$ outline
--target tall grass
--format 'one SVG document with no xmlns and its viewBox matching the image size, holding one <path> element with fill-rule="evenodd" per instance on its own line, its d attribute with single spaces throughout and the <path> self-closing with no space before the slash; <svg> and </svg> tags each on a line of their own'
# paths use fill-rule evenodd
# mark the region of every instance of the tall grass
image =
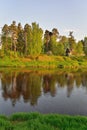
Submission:
<svg viewBox="0 0 87 130">
<path fill-rule="evenodd" d="M 44 115 L 46 114 L 34 113 L 18 113 L 14 114 L 7 118 L 7 117 L 0 116 L 0 130 L 87 130 L 87 117 L 85 116 L 74 116 L 64 115 L 52 114 L 48 114 Z"/>
</svg>

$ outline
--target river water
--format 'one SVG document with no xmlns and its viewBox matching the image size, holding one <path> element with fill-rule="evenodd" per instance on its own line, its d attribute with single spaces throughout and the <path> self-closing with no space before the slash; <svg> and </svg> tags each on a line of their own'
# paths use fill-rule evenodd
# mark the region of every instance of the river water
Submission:
<svg viewBox="0 0 87 130">
<path fill-rule="evenodd" d="M 87 73 L 86 71 L 82 72 L 72 72 L 60 71 L 56 71 L 32 70 L 24 70 L 20 71 L 16 70 L 5 70 L 5 69 L 0 71 L 0 114 L 10 115 L 11 114 L 15 112 L 31 112 L 50 113 L 68 114 L 73 115 L 87 115 Z"/>
</svg>

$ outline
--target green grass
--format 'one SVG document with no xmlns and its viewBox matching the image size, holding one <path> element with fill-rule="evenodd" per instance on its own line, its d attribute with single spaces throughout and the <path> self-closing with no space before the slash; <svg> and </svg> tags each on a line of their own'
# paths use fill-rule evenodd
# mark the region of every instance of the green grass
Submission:
<svg viewBox="0 0 87 130">
<path fill-rule="evenodd" d="M 52 114 L 48 114 L 32 113 L 17 113 L 10 116 L 11 117 L 0 116 L 0 130 L 87 130 L 87 117 L 83 116 L 74 116 L 64 115 Z"/>
<path fill-rule="evenodd" d="M 2 58 L 0 58 L 0 67 L 16 67 L 14 68 L 18 67 L 22 67 L 20 68 L 25 67 L 40 68 L 47 68 L 45 69 L 52 68 L 50 69 L 59 68 L 87 68 L 87 59 L 84 55 L 84 57 L 79 56 L 81 57 L 71 56 L 73 57 L 59 56 L 53 56 L 41 55 L 43 56 L 39 56 L 37 59 L 33 59 L 29 57 L 30 58 L 26 57 L 28 58 L 13 57 L 10 57 L 6 56 Z"/>
</svg>

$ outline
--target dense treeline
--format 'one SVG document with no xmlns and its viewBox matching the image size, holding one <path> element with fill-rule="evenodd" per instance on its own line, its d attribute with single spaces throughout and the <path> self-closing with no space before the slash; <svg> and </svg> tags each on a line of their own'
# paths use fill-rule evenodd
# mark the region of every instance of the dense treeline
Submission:
<svg viewBox="0 0 87 130">
<path fill-rule="evenodd" d="M 11 25 L 9 25 L 5 24 L 2 29 L 1 41 L 2 43 L 2 49 L 0 50 L 0 54 L 1 56 L 5 54 L 12 54 L 10 53 L 18 54 L 20 56 L 29 56 L 29 55 L 33 56 L 37 56 L 43 53 L 47 54 L 60 55 L 70 55 L 68 54 L 77 55 L 82 55 L 87 54 L 87 37 L 83 38 L 85 39 L 77 42 L 76 41 L 73 35 L 73 32 L 69 32 L 69 36 L 68 37 L 60 35 L 58 30 L 55 28 L 52 29 L 52 31 L 46 30 L 45 29 L 45 33 L 42 32 L 44 32 L 42 28 L 41 28 L 38 26 L 40 25 L 35 22 L 30 25 L 29 24 L 25 24 L 23 28 L 20 22 L 17 26 L 15 21 L 13 21 Z"/>
</svg>

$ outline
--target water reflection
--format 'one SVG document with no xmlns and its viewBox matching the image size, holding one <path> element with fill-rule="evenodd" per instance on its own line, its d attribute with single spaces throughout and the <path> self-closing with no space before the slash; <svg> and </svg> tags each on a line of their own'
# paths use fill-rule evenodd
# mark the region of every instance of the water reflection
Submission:
<svg viewBox="0 0 87 130">
<path fill-rule="evenodd" d="M 35 73 L 20 73 L 18 74 L 15 72 L 8 75 L 9 74 L 1 74 L 3 75 L 1 79 L 1 82 L 3 91 L 2 95 L 5 100 L 8 100 L 6 99 L 10 98 L 12 102 L 12 105 L 16 105 L 15 104 L 18 99 L 19 101 L 22 95 L 23 96 L 24 102 L 28 102 L 28 100 L 31 104 L 32 105 L 38 104 L 37 103 L 38 98 L 41 94 L 41 76 L 40 76 Z"/>
<path fill-rule="evenodd" d="M 87 74 L 86 72 L 78 73 L 59 72 L 53 73 L 41 73 L 38 71 L 22 72 L 18 72 L 14 71 L 16 72 L 4 73 L 6 72 L 0 72 L 0 80 L 1 92 L 1 96 L 6 102 L 9 98 L 14 108 L 17 102 L 21 100 L 21 96 L 23 99 L 24 103 L 28 103 L 29 102 L 31 106 L 39 105 L 38 104 L 38 99 L 39 99 L 44 95 L 51 95 L 49 96 L 54 97 L 58 96 L 58 93 L 59 89 L 66 89 L 66 97 L 69 98 L 71 97 L 72 93 L 73 93 L 75 88 L 85 88 L 86 93 L 87 87 Z"/>
<path fill-rule="evenodd" d="M 50 96 L 55 96 L 56 94 L 56 86 L 55 88 L 56 80 L 56 76 L 48 74 L 49 75 L 44 75 L 43 78 L 43 86 L 42 84 L 43 88 L 43 92 L 45 93 L 49 93 L 48 92 L 52 95 Z"/>
</svg>

